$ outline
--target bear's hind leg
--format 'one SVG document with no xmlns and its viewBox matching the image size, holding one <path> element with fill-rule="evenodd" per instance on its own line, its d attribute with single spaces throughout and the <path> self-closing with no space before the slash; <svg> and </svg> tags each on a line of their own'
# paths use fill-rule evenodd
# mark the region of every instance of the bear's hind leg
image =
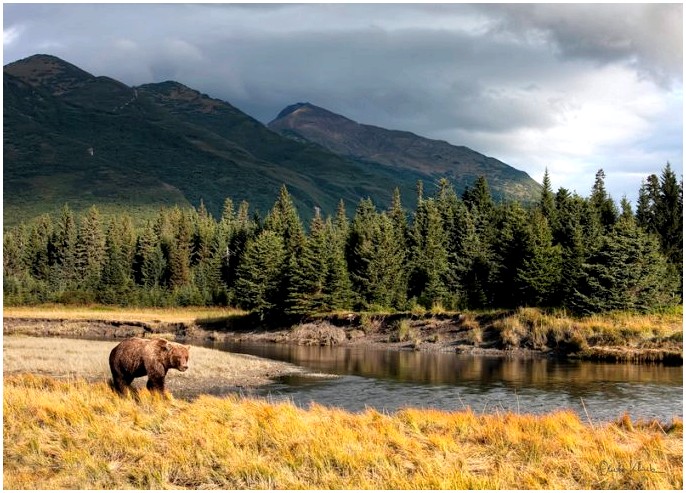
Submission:
<svg viewBox="0 0 686 493">
<path fill-rule="evenodd" d="M 123 375 L 118 372 L 113 372 L 113 386 L 115 391 L 122 395 L 126 393 L 127 390 L 133 390 L 131 386 L 133 379 L 132 377 L 127 377 Z"/>
</svg>

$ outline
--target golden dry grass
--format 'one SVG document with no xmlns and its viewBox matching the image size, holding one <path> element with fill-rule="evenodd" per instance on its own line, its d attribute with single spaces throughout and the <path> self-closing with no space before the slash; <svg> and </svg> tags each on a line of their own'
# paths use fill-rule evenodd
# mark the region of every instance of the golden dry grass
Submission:
<svg viewBox="0 0 686 493">
<path fill-rule="evenodd" d="M 147 308 L 115 307 L 95 305 L 85 306 L 50 304 L 35 306 L 26 306 L 4 307 L 3 317 L 32 318 L 82 320 L 96 320 L 126 322 L 165 323 L 196 323 L 200 321 L 219 319 L 227 317 L 246 314 L 246 312 L 235 308 L 217 307 L 159 308 Z"/>
<path fill-rule="evenodd" d="M 4 378 L 3 408 L 4 412 L 4 488 L 14 489 L 462 489 L 683 489 L 683 426 L 681 421 L 665 426 L 631 423 L 627 416 L 613 424 L 587 426 L 572 412 L 558 412 L 547 415 L 477 415 L 469 411 L 451 412 L 407 409 L 390 416 L 371 410 L 358 414 L 317 406 L 305 411 L 290 404 L 230 397 L 222 398 L 203 396 L 191 402 L 160 398 L 143 391 L 138 401 L 118 397 L 103 383 L 88 383 L 84 380 L 62 381 L 35 375 L 17 375 Z"/>
<path fill-rule="evenodd" d="M 672 313 L 656 314 L 644 314 L 617 312 L 581 317 L 572 317 L 561 311 L 547 312 L 537 308 L 519 308 L 511 315 L 496 320 L 492 325 L 505 347 L 525 347 L 533 349 L 563 348 L 568 352 L 584 357 L 610 358 L 620 360 L 647 360 L 680 359 L 683 345 L 683 317 L 681 309 Z"/>
</svg>

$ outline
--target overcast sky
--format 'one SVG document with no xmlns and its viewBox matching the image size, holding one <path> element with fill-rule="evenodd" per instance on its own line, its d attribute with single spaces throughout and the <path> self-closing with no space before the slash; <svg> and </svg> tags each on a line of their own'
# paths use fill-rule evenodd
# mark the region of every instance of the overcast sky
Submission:
<svg viewBox="0 0 686 493">
<path fill-rule="evenodd" d="M 680 179 L 683 172 L 683 13 L 681 4 L 204 4 L 3 4 L 3 64 L 38 53 L 56 55 L 95 75 L 107 75 L 130 85 L 175 80 L 230 103 L 264 123 L 271 121 L 283 107 L 296 102 L 311 102 L 362 123 L 403 130 L 469 147 L 523 170 L 541 183 L 545 167 L 549 169 L 554 190 L 565 187 L 587 197 L 599 167 L 606 171 L 606 188 L 618 202 L 625 194 L 634 204 L 641 179 L 670 163 Z"/>
</svg>

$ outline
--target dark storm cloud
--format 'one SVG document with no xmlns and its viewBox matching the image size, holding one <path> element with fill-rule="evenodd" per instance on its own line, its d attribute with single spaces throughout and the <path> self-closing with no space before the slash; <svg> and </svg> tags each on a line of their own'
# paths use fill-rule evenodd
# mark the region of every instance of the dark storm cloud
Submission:
<svg viewBox="0 0 686 493">
<path fill-rule="evenodd" d="M 683 32 L 682 28 L 683 8 L 681 4 L 652 4 L 576 4 L 554 5 L 537 4 L 523 5 L 483 5 L 484 10 L 493 14 L 498 20 L 496 29 L 522 36 L 542 35 L 555 43 L 562 57 L 590 59 L 603 63 L 624 62 L 635 66 L 637 71 L 662 83 L 682 82 L 682 60 Z"/>
<path fill-rule="evenodd" d="M 98 75 L 108 75 L 132 85 L 173 79 L 228 102 L 266 123 L 287 105 L 305 100 L 365 123 L 401 129 L 471 147 L 509 162 L 540 180 L 545 165 L 566 182 L 555 184 L 584 192 L 591 188 L 584 180 L 602 166 L 611 178 L 613 170 L 635 170 L 641 161 L 660 168 L 667 159 L 680 168 L 681 129 L 682 5 L 362 4 L 20 4 L 4 4 L 4 64 L 35 53 L 51 53 Z M 624 187 L 627 194 L 637 190 L 640 180 Z"/>
</svg>

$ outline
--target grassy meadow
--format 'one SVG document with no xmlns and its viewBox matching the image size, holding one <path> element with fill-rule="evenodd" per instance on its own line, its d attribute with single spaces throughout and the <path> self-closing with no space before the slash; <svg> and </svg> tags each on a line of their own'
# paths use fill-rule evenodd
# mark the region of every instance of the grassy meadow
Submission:
<svg viewBox="0 0 686 493">
<path fill-rule="evenodd" d="M 4 317 L 46 319 L 91 320 L 97 320 L 121 322 L 142 322 L 151 324 L 162 323 L 195 323 L 210 320 L 215 320 L 240 315 L 244 315 L 248 312 L 236 308 L 220 307 L 148 308 L 124 307 L 97 305 L 80 305 L 44 304 L 36 306 L 5 306 L 3 312 Z"/>
<path fill-rule="evenodd" d="M 478 415 L 470 411 L 449 412 L 407 409 L 389 416 L 370 409 L 359 414 L 313 405 L 307 411 L 290 404 L 243 398 L 202 396 L 192 401 L 158 397 L 142 390 L 138 400 L 117 397 L 106 384 L 25 374 L 5 376 L 3 402 L 4 488 L 13 489 L 479 489 L 683 489 L 683 421 L 668 424 L 634 423 L 626 416 L 615 423 L 588 425 L 572 412 L 558 412 L 542 416 L 507 414 Z"/>
</svg>

